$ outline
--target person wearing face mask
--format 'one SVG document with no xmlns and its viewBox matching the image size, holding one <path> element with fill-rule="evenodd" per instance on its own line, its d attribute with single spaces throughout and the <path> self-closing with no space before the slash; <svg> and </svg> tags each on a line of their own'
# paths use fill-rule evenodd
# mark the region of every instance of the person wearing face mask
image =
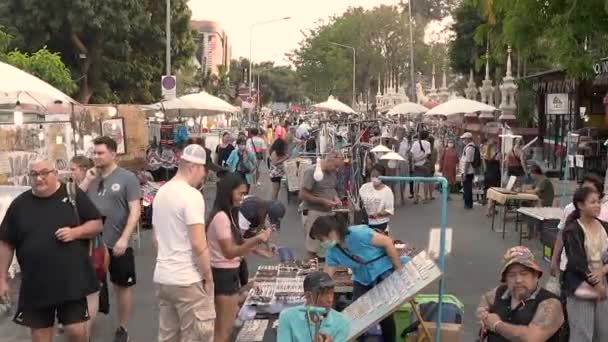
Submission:
<svg viewBox="0 0 608 342">
<path fill-rule="evenodd" d="M 223 166 L 226 164 L 229 157 L 232 152 L 235 148 L 231 143 L 231 137 L 229 132 L 223 132 L 220 144 L 217 145 L 215 150 L 216 156 L 216 164 Z"/>
<path fill-rule="evenodd" d="M 249 192 L 251 184 L 254 182 L 254 173 L 257 164 L 256 155 L 248 150 L 246 146 L 246 139 L 241 137 L 237 139 L 237 149 L 232 151 L 227 161 L 230 172 L 235 173 L 242 177 L 247 185 L 247 192 Z"/>
<path fill-rule="evenodd" d="M 333 275 L 336 266 L 348 267 L 352 270 L 353 280 L 353 300 L 357 299 L 388 277 L 395 271 L 400 270 L 408 259 L 406 256 L 401 259 L 392 239 L 386 235 L 377 232 L 366 225 L 357 225 L 348 227 L 343 218 L 334 216 L 323 216 L 316 219 L 310 231 L 310 238 L 320 241 L 320 246 L 325 252 L 327 266 L 325 270 L 328 274 Z M 390 315 L 380 322 L 384 342 L 385 341 L 395 341 L 396 335 L 394 317 Z"/>
<path fill-rule="evenodd" d="M 362 185 L 359 191 L 359 194 L 368 218 L 368 226 L 373 229 L 384 234 L 388 234 L 389 230 L 388 224 L 392 215 L 394 215 L 394 195 L 392 190 L 381 181 L 379 177 L 387 175 L 384 166 L 378 164 L 373 167 L 371 174 L 371 181 Z"/>
<path fill-rule="evenodd" d="M 456 174 L 459 161 L 458 154 L 453 139 L 449 139 L 446 146 L 443 151 L 439 162 L 440 166 L 440 171 L 445 178 L 447 179 L 448 183 L 448 199 L 450 198 L 449 195 L 454 188 L 456 184 Z"/>
<path fill-rule="evenodd" d="M 303 287 L 306 300 L 306 304 L 282 310 L 279 319 L 277 334 L 277 341 L 286 342 L 333 342 L 346 341 L 350 330 L 350 322 L 345 318 L 343 314 L 333 309 L 335 283 L 328 273 L 320 271 L 316 271 L 309 274 L 304 278 Z"/>
</svg>

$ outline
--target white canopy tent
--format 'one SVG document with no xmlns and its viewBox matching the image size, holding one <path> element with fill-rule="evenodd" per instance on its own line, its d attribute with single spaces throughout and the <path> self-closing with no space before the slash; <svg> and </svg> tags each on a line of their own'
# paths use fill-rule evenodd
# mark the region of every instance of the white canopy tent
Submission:
<svg viewBox="0 0 608 342">
<path fill-rule="evenodd" d="M 405 102 L 397 105 L 391 108 L 387 113 L 388 116 L 403 114 L 419 114 L 424 113 L 428 111 L 428 108 L 425 107 L 419 104 L 411 102 Z"/>
<path fill-rule="evenodd" d="M 354 114 L 356 112 L 352 108 L 345 104 L 341 102 L 332 96 L 329 96 L 328 100 L 324 102 L 313 105 L 312 107 L 318 110 L 325 111 L 337 112 L 342 113 Z"/>
<path fill-rule="evenodd" d="M 7 105 L 28 104 L 43 107 L 53 104 L 61 103 L 66 104 L 75 104 L 79 103 L 64 93 L 41 79 L 11 65 L 6 63 L 0 62 L 0 73 L 1 77 L 0 88 L 0 104 Z"/>
<path fill-rule="evenodd" d="M 429 110 L 424 114 L 425 116 L 438 115 L 443 115 L 448 116 L 465 113 L 484 112 L 493 112 L 499 110 L 492 106 L 477 101 L 461 98 L 456 99 L 450 100 L 435 107 Z"/>
<path fill-rule="evenodd" d="M 148 106 L 144 106 L 144 110 L 157 112 L 158 111 L 164 112 L 168 116 L 185 115 L 183 116 L 200 115 L 211 115 L 223 113 L 230 113 L 239 112 L 238 108 L 233 106 L 227 102 L 204 91 L 203 92 L 186 95 L 170 100 L 159 102 Z"/>
</svg>

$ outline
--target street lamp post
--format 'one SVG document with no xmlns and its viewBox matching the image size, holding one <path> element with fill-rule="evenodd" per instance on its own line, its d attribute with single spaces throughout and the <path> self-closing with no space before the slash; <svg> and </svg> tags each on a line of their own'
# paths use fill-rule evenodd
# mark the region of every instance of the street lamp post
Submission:
<svg viewBox="0 0 608 342">
<path fill-rule="evenodd" d="M 341 44 L 333 42 L 330 42 L 330 44 L 353 50 L 352 51 L 353 59 L 352 84 L 352 108 L 354 108 L 356 103 L 356 54 L 356 50 L 354 47 Z"/>
<path fill-rule="evenodd" d="M 410 42 L 409 40 L 410 56 L 410 60 L 409 64 L 411 84 L 411 101 L 416 102 L 415 78 L 414 57 L 414 46 L 413 33 L 412 10 L 412 0 L 408 0 L 408 18 L 409 34 Z M 400 0 L 400 3 L 403 7 L 403 0 Z"/>
<path fill-rule="evenodd" d="M 171 2 L 170 0 L 166 0 L 166 75 L 169 76 L 171 75 L 171 11 L 170 13 L 171 7 Z"/>
<path fill-rule="evenodd" d="M 249 66 L 248 79 L 249 95 L 250 99 L 252 95 L 252 76 L 253 68 L 252 53 L 253 31 L 254 27 L 287 20 L 291 19 L 292 18 L 288 16 L 286 17 L 280 18 L 261 22 L 255 23 L 250 26 L 250 30 L 249 35 L 250 35 L 249 50 Z"/>
<path fill-rule="evenodd" d="M 411 87 L 411 91 L 412 101 L 416 103 L 416 98 L 415 81 L 414 76 L 415 78 L 414 61 L 414 49 L 413 34 L 412 11 L 412 0 L 408 0 L 408 21 L 409 25 L 410 47 L 410 69 Z"/>
</svg>

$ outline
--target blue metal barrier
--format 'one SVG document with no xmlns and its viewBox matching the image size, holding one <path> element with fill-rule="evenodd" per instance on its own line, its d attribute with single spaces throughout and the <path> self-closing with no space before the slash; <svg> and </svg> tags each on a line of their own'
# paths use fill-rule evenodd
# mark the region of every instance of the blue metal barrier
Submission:
<svg viewBox="0 0 608 342">
<path fill-rule="evenodd" d="M 444 177 L 420 177 L 398 176 L 380 176 L 381 181 L 408 182 L 440 183 L 441 187 L 441 210 L 440 233 L 439 266 L 442 273 L 442 276 L 439 281 L 439 287 L 436 326 L 436 331 L 435 342 L 441 342 L 441 327 L 444 289 L 445 269 L 445 245 L 447 221 L 448 187 L 448 180 Z"/>
</svg>

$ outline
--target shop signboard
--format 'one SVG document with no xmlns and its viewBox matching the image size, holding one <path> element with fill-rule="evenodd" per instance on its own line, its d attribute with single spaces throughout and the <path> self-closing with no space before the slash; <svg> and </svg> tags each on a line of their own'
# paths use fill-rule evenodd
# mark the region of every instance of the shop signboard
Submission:
<svg viewBox="0 0 608 342">
<path fill-rule="evenodd" d="M 608 58 L 607 58 L 593 64 L 593 69 L 595 74 L 598 75 L 606 73 L 608 73 Z"/>
<path fill-rule="evenodd" d="M 551 114 L 558 115 L 569 114 L 569 93 L 551 93 L 546 95 L 546 114 Z"/>
</svg>

